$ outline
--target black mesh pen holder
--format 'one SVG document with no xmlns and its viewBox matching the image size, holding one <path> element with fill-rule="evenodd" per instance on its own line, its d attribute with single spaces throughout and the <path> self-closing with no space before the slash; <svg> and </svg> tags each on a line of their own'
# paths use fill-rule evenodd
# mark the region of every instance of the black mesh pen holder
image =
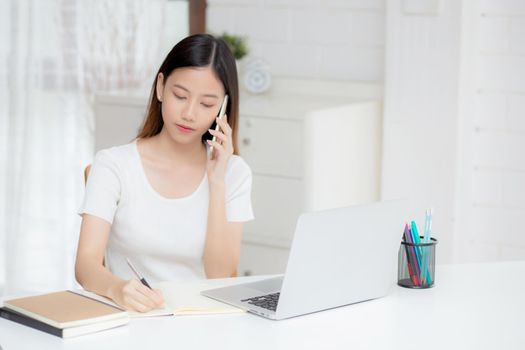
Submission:
<svg viewBox="0 0 525 350">
<path fill-rule="evenodd" d="M 435 258 L 436 246 L 438 242 L 436 238 L 430 238 L 430 242 L 426 243 L 423 243 L 423 237 L 420 237 L 421 243 L 413 243 L 402 241 L 398 253 L 398 285 L 408 288 L 421 289 L 433 287 L 435 280 Z"/>
</svg>

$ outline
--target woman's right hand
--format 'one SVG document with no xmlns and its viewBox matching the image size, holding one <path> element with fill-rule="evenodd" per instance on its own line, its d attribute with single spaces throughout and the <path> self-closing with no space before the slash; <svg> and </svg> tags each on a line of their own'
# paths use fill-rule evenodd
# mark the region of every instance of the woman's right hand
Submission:
<svg viewBox="0 0 525 350">
<path fill-rule="evenodd" d="M 111 299 L 119 305 L 127 310 L 142 312 L 147 312 L 164 306 L 164 299 L 161 291 L 157 289 L 151 289 L 142 284 L 141 282 L 136 279 L 125 280 L 118 283 L 111 288 L 110 293 L 109 292 Z"/>
</svg>

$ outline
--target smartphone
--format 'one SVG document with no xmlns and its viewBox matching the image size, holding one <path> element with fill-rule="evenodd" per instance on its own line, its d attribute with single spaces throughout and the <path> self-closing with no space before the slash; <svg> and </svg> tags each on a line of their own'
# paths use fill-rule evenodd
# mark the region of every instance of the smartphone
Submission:
<svg viewBox="0 0 525 350">
<path fill-rule="evenodd" d="M 220 109 L 219 111 L 218 118 L 221 119 L 223 118 L 226 112 L 228 101 L 229 98 L 228 95 L 225 95 L 225 96 Z M 215 131 L 219 131 L 219 124 L 215 122 Z M 216 141 L 216 136 L 213 136 L 212 141 Z M 213 146 L 210 147 L 210 152 L 214 151 L 213 150 Z"/>
</svg>

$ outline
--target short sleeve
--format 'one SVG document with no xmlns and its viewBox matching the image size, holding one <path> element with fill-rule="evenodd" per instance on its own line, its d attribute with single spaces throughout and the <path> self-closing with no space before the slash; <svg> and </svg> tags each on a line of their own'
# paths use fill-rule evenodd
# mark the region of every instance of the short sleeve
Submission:
<svg viewBox="0 0 525 350">
<path fill-rule="evenodd" d="M 83 201 L 78 211 L 78 215 L 87 214 L 93 215 L 108 221 L 111 225 L 121 196 L 121 178 L 117 162 L 115 161 L 115 157 L 111 154 L 111 150 L 102 150 L 97 153 L 89 174 L 87 182 Z"/>
<path fill-rule="evenodd" d="M 246 222 L 254 219 L 251 197 L 252 181 L 252 173 L 250 168 L 246 162 L 241 158 L 237 156 L 232 156 L 235 157 L 232 166 L 228 175 L 227 188 L 226 204 L 227 220 L 230 222 Z"/>
</svg>

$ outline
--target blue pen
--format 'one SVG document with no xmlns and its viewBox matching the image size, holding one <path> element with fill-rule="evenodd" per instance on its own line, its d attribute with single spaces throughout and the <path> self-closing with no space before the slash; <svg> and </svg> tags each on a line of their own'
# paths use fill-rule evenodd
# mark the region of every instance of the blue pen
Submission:
<svg viewBox="0 0 525 350">
<path fill-rule="evenodd" d="M 432 222 L 433 210 L 431 207 L 429 210 L 429 218 L 428 229 L 428 233 L 426 238 L 426 242 L 424 243 L 430 243 L 430 238 L 432 227 Z"/>
<path fill-rule="evenodd" d="M 421 242 L 418 231 L 415 221 L 412 221 L 411 224 L 412 228 L 411 232 L 412 232 L 413 237 L 412 237 L 415 244 L 420 244 Z M 415 250 L 417 256 L 417 260 L 420 267 L 420 273 L 422 273 L 423 265 L 422 267 L 423 260 L 422 262 L 421 251 L 421 247 L 416 245 Z M 429 282 L 430 278 L 428 271 L 427 271 L 425 275 L 424 276 L 428 277 L 425 279 Z M 422 280 L 421 277 L 420 280 Z M 424 275 L 419 275 L 422 276 Z"/>
<path fill-rule="evenodd" d="M 423 257 L 422 262 L 423 264 L 421 272 L 421 278 L 425 284 L 431 282 L 426 278 L 429 277 L 431 276 L 427 276 L 428 272 L 429 254 L 429 247 L 426 246 L 422 248 Z M 431 214 L 431 209 L 427 209 L 425 212 L 425 219 L 424 234 L 423 243 L 429 243 L 430 241 Z"/>
<path fill-rule="evenodd" d="M 428 258 L 427 261 L 421 261 L 423 260 L 421 256 L 421 247 L 416 247 L 419 249 L 416 249 L 416 254 L 418 254 L 418 261 L 420 264 L 421 269 L 420 271 L 422 275 L 420 277 L 424 277 L 425 281 L 430 284 L 432 281 L 430 274 L 427 267 L 428 263 Z M 411 221 L 412 228 L 412 232 L 414 241 L 417 245 L 421 243 L 417 228 L 415 221 Z M 427 236 L 428 241 L 430 240 L 430 236 Z M 428 247 L 423 250 L 428 251 Z M 428 242 L 422 241 L 424 242 L 422 243 L 430 243 Z M 424 275 L 423 272 L 424 268 L 425 270 Z M 425 236 L 424 239 L 425 241 Z M 422 265 L 424 264 L 425 266 Z"/>
<path fill-rule="evenodd" d="M 417 227 L 416 223 L 412 219 L 411 223 L 411 227 L 412 239 L 414 244 L 419 244 L 421 243 Z M 419 247 L 415 247 L 416 254 L 419 266 L 421 266 L 421 253 Z"/>
<path fill-rule="evenodd" d="M 431 207 L 428 211 L 428 225 L 426 234 L 424 238 L 424 243 L 430 243 L 431 241 L 432 224 L 433 210 Z M 429 284 L 433 283 L 429 272 L 428 271 L 428 267 L 430 255 L 430 246 L 426 248 L 427 252 L 426 268 L 427 274 L 426 276 Z"/>
</svg>

